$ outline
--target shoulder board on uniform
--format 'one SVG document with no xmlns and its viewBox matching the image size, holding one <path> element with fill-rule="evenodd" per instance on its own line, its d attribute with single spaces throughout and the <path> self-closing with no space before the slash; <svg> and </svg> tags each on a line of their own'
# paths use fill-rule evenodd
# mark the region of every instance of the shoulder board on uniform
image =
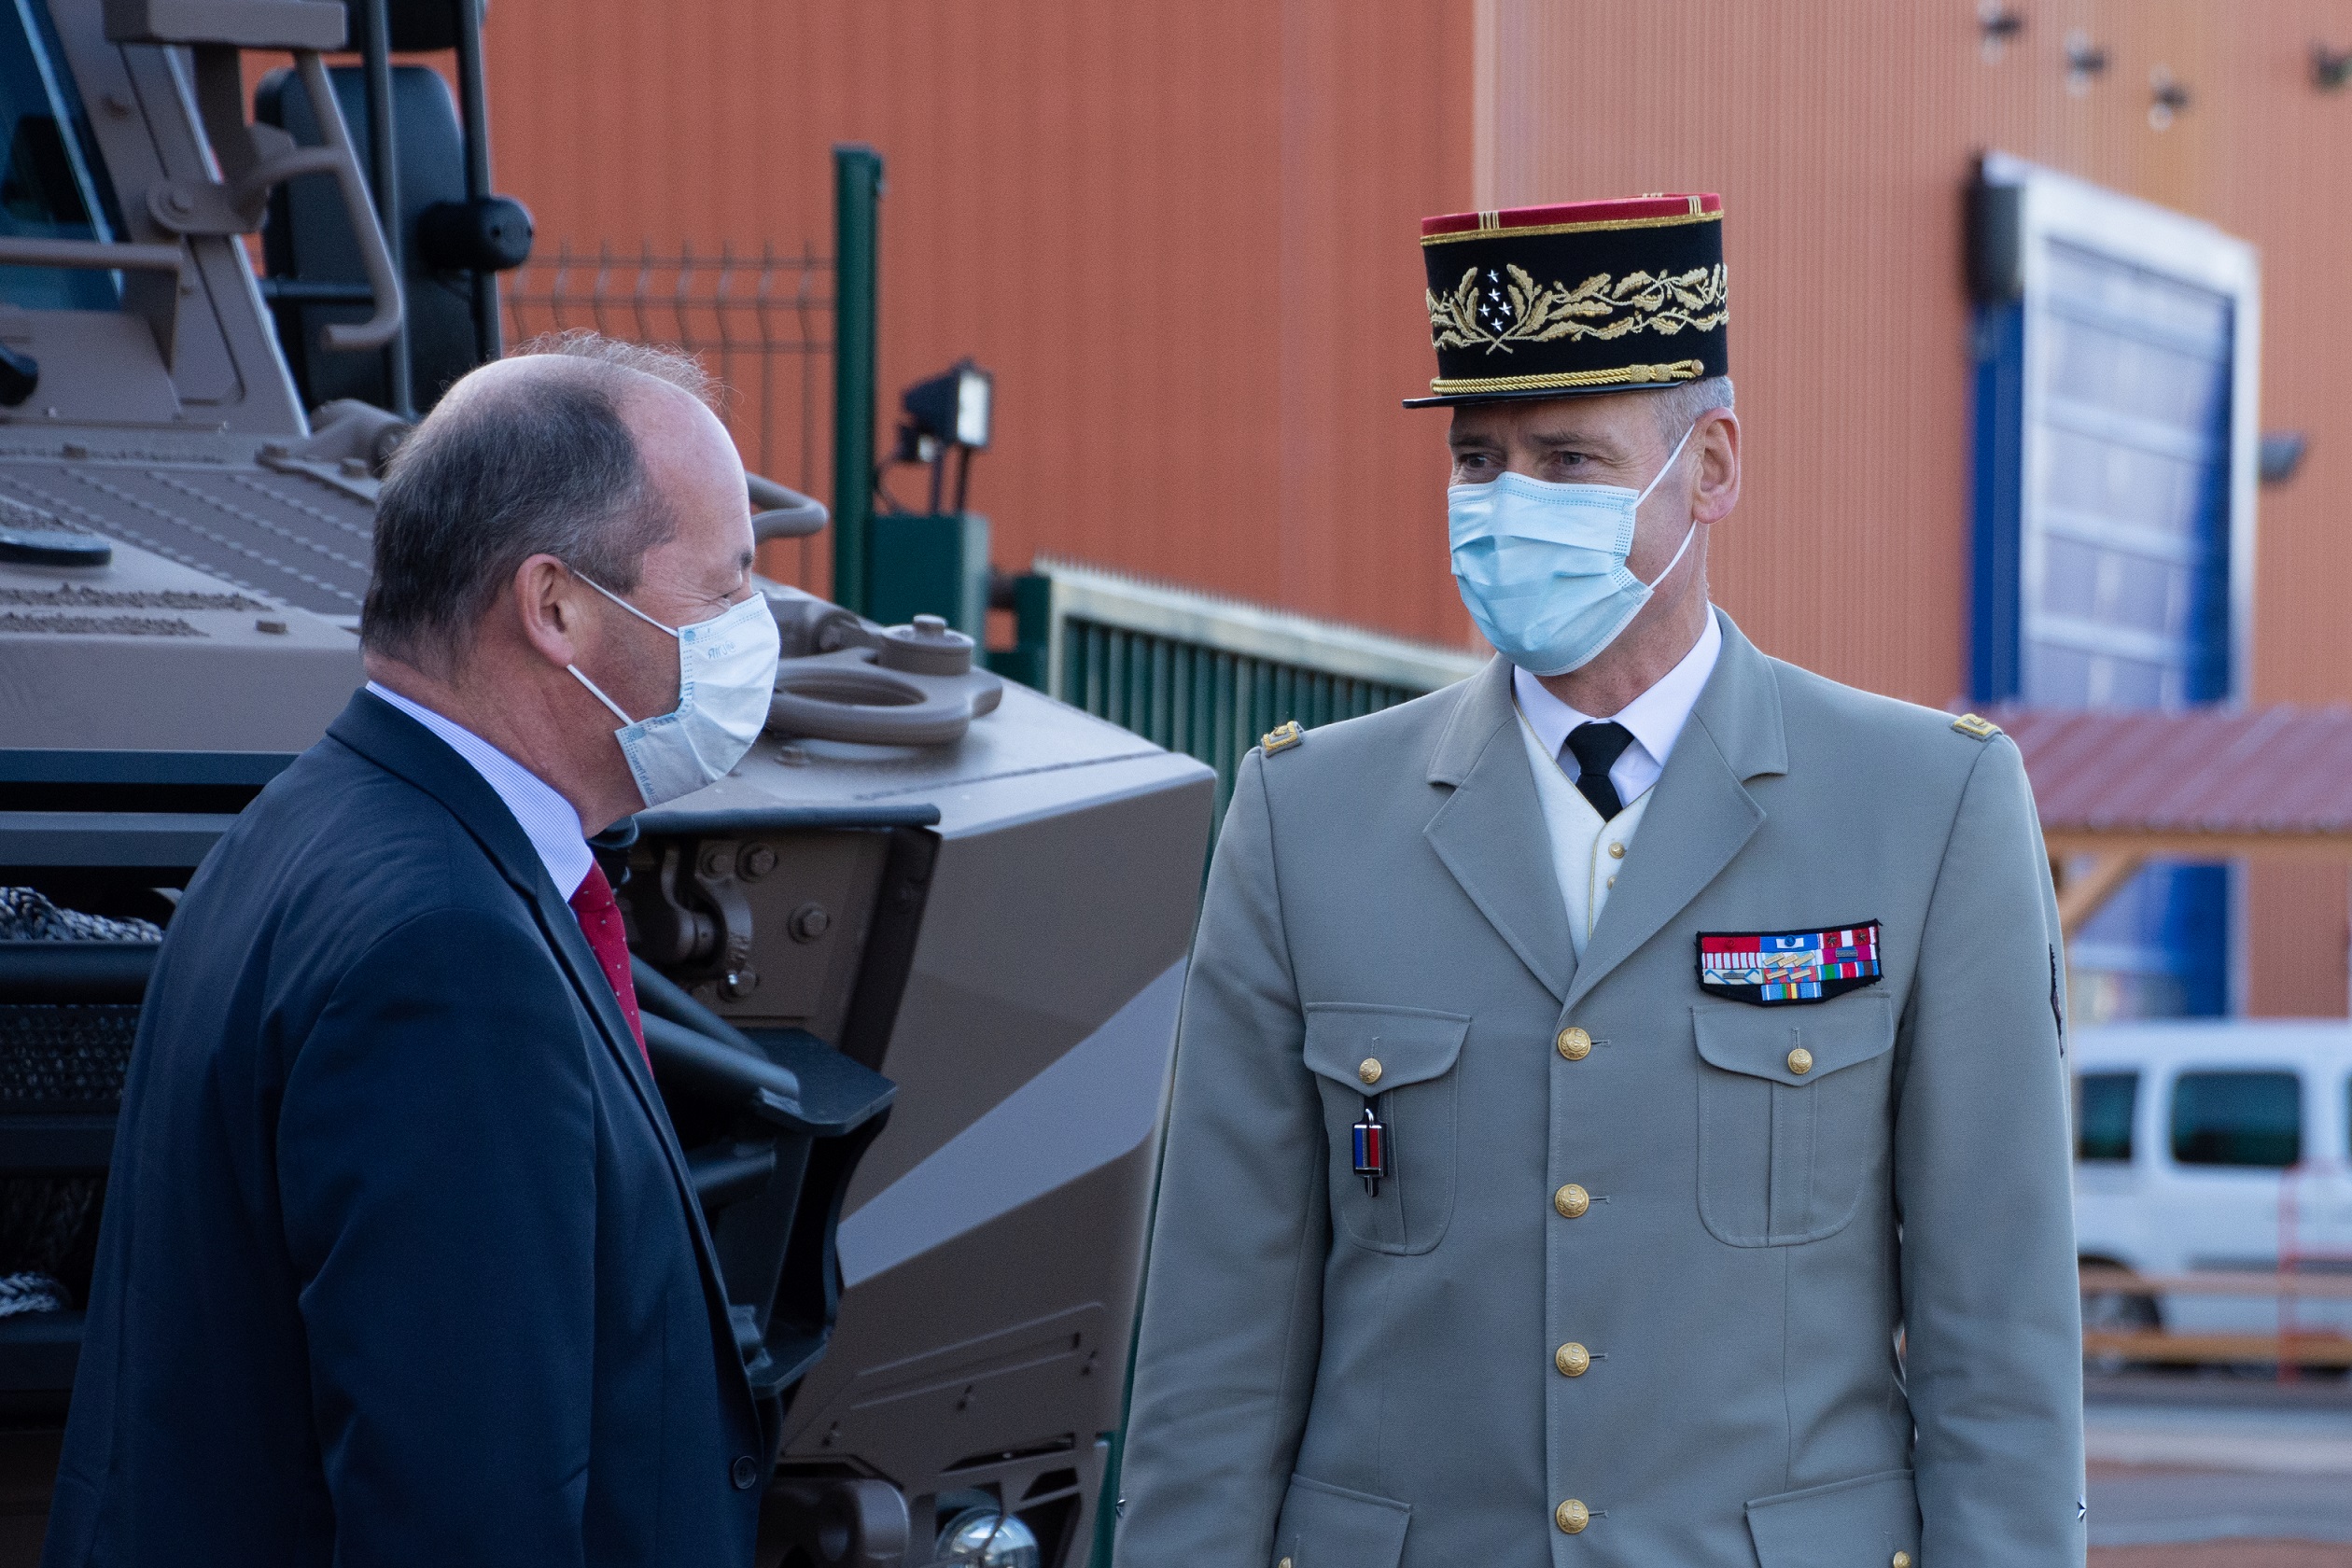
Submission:
<svg viewBox="0 0 2352 1568">
<path fill-rule="evenodd" d="M 2003 733 L 2001 727 L 1973 713 L 1967 713 L 1953 721 L 1951 727 L 1957 732 L 1978 741 L 1984 741 Z"/>
<path fill-rule="evenodd" d="M 1304 737 L 1304 732 L 1300 724 L 1295 720 L 1283 723 L 1264 735 L 1261 743 L 1264 753 L 1269 756 L 1300 744 Z"/>
</svg>

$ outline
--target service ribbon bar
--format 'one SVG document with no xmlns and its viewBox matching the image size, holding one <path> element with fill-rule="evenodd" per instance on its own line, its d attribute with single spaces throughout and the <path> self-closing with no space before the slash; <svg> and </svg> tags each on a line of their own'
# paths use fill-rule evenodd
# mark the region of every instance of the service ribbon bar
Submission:
<svg viewBox="0 0 2352 1568">
<path fill-rule="evenodd" d="M 1704 989 L 1746 1002 L 1766 1003 L 1822 1001 L 1873 983 L 1883 977 L 1879 955 L 1880 922 L 1870 921 L 1826 930 L 1785 932 L 1702 933 L 1699 939 L 1700 981 Z"/>
</svg>

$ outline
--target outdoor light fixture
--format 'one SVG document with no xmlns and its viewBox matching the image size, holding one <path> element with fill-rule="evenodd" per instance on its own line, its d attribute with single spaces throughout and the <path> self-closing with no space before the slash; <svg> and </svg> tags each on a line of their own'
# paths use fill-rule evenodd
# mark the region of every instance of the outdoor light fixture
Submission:
<svg viewBox="0 0 2352 1568">
<path fill-rule="evenodd" d="M 2065 41 L 2066 84 L 2070 93 L 2079 96 L 2088 92 L 2095 78 L 2104 74 L 2110 62 L 2107 50 L 2094 44 L 2084 30 L 2077 29 L 2069 33 Z"/>
<path fill-rule="evenodd" d="M 2258 450 L 2258 469 L 2261 482 L 2265 484 L 2282 484 L 2291 479 L 2301 465 L 2308 446 L 2308 436 L 2301 430 L 2263 431 L 2260 436 Z"/>
<path fill-rule="evenodd" d="M 1978 22 L 1982 58 L 1987 64 L 1999 63 L 2009 42 L 2021 35 L 2024 27 L 2024 18 L 2021 12 L 2000 0 L 1980 0 L 1978 7 Z"/>
<path fill-rule="evenodd" d="M 2311 79 L 2316 90 L 2324 92 L 2332 92 L 2342 90 L 2352 77 L 2352 50 L 2334 50 L 2323 42 L 2315 42 L 2311 48 Z"/>
<path fill-rule="evenodd" d="M 945 373 L 916 384 L 902 394 L 903 414 L 893 461 L 929 463 L 932 468 L 931 510 L 935 514 L 941 512 L 946 455 L 956 452 L 958 466 L 954 511 L 960 512 L 965 507 L 971 453 L 990 445 L 994 377 L 968 357 Z"/>
</svg>

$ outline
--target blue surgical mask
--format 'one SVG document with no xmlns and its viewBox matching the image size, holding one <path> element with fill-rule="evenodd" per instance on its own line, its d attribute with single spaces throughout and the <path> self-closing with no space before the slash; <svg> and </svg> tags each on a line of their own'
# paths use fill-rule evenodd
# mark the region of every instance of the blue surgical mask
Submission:
<svg viewBox="0 0 2352 1568">
<path fill-rule="evenodd" d="M 1451 485 L 1448 491 L 1451 562 L 1460 593 L 1477 625 L 1491 644 L 1514 664 L 1539 677 L 1568 673 L 1591 662 L 1619 636 L 1683 557 L 1695 535 L 1695 520 L 1673 560 L 1650 585 L 1634 577 L 1627 567 L 1640 504 L 1673 467 L 1691 432 L 1687 431 L 1655 478 L 1642 490 L 1594 483 L 1552 483 L 1507 472 L 1486 483 Z"/>
<path fill-rule="evenodd" d="M 636 721 L 573 665 L 566 667 L 623 722 L 615 735 L 647 806 L 654 806 L 700 789 L 726 776 L 750 749 L 767 720 L 779 660 L 780 635 L 764 595 L 757 593 L 713 618 L 675 628 L 652 619 L 618 595 L 582 575 L 581 580 L 623 609 L 673 637 L 679 643 L 679 698 L 672 712 Z"/>
</svg>

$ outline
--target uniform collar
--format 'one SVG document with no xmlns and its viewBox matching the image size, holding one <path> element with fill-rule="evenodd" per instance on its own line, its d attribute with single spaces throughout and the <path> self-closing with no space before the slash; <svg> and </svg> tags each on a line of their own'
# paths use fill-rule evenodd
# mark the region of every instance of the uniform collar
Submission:
<svg viewBox="0 0 2352 1568">
<path fill-rule="evenodd" d="M 1433 850 L 1497 932 L 1542 983 L 1569 1006 L 1672 919 L 1740 851 L 1765 816 L 1743 781 L 1787 771 L 1787 755 L 1775 667 L 1718 609 L 1721 647 L 1647 808 L 1650 828 L 1634 849 L 1643 873 L 1613 893 L 1582 955 L 1576 955 L 1555 877 L 1530 875 L 1526 846 L 1546 831 L 1527 749 L 1519 738 L 1510 665 L 1499 656 L 1457 689 L 1451 711 L 1431 750 L 1427 777 L 1451 790 L 1438 803 L 1424 833 Z"/>
<path fill-rule="evenodd" d="M 1711 606 L 1701 637 L 1675 666 L 1610 719 L 1628 729 L 1659 769 L 1663 768 L 1717 662 L 1725 641 L 1715 612 Z M 1518 705 L 1549 757 L 1557 758 L 1571 730 L 1594 719 L 1558 698 L 1531 673 L 1514 666 L 1511 679 Z"/>
<path fill-rule="evenodd" d="M 1723 647 L 1713 675 L 1707 679 L 1692 710 L 1692 720 L 1710 738 L 1734 777 L 1742 781 L 1766 775 L 1785 775 L 1788 770 L 1787 748 L 1774 662 L 1756 649 L 1728 614 L 1718 608 L 1714 612 L 1723 633 Z"/>
</svg>

